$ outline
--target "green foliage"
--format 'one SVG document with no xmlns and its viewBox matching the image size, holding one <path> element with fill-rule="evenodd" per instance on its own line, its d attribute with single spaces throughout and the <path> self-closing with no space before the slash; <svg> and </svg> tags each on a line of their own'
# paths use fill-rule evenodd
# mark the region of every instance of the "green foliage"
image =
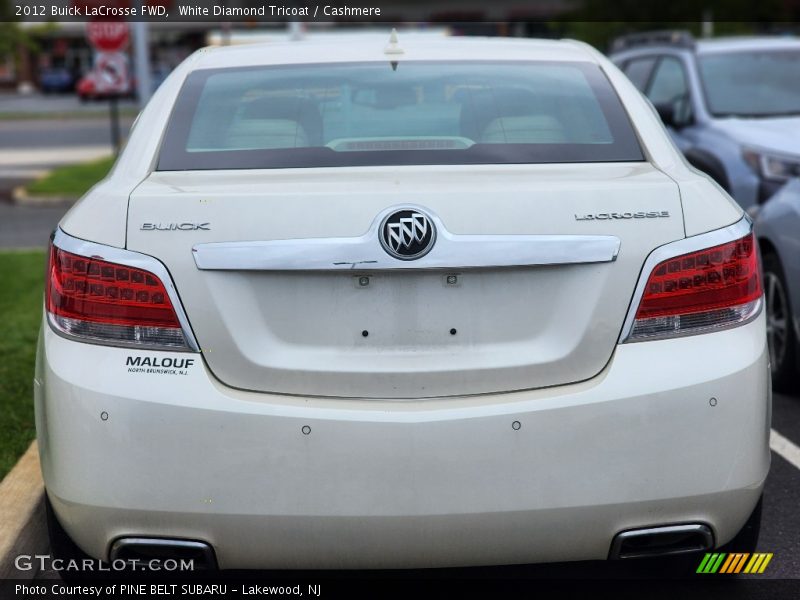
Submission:
<svg viewBox="0 0 800 600">
<path fill-rule="evenodd" d="M 28 186 L 28 192 L 33 195 L 42 195 L 72 197 L 79 197 L 86 193 L 95 183 L 104 178 L 113 165 L 116 157 L 108 157 L 96 161 L 75 165 L 71 165 L 57 168 L 44 178 L 34 182 Z"/>
<path fill-rule="evenodd" d="M 10 0 L 0 0 L 0 59 L 14 53 L 26 37 L 15 20 Z"/>
<path fill-rule="evenodd" d="M 39 45 L 36 40 L 36 35 L 47 34 L 54 31 L 59 27 L 54 23 L 40 23 L 28 28 L 22 28 L 19 23 L 10 0 L 0 0 L 0 60 L 10 55 L 15 56 L 23 46 L 34 52 L 39 51 Z"/>
<path fill-rule="evenodd" d="M 37 336 L 41 320 L 43 284 L 45 269 L 45 251 L 28 251 L 24 252 L 0 252 L 0 280 L 3 284 L 0 288 L 0 479 L 10 470 L 35 437 L 33 402 L 33 381 Z"/>
<path fill-rule="evenodd" d="M 671 0 L 667 2 L 649 2 L 641 0 L 616 0 L 612 4 L 605 0 L 577 0 L 574 9 L 561 15 L 559 19 L 551 23 L 551 27 L 558 35 L 583 40 L 606 52 L 615 37 L 638 32 L 662 30 L 686 30 L 699 37 L 703 20 L 713 21 L 714 35 L 741 35 L 758 33 L 765 30 L 770 23 L 791 21 L 792 15 L 787 12 L 787 5 L 781 0 L 702 0 Z"/>
</svg>

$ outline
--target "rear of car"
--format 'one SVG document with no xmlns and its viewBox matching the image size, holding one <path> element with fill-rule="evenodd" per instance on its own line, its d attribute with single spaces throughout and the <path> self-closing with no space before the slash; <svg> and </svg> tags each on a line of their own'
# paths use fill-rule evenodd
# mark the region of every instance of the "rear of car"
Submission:
<svg viewBox="0 0 800 600">
<path fill-rule="evenodd" d="M 619 71 L 589 47 L 572 42 L 430 41 L 401 45 L 366 43 L 256 47 L 200 52 L 174 71 L 143 112 L 114 171 L 66 216 L 53 240 L 36 381 L 37 423 L 48 495 L 59 523 L 82 550 L 95 557 L 124 558 L 156 539 L 171 550 L 197 543 L 221 568 L 402 568 L 601 559 L 707 549 L 731 541 L 756 507 L 769 465 L 769 382 L 759 263 L 750 222 L 729 198 L 686 166 L 645 101 Z"/>
</svg>

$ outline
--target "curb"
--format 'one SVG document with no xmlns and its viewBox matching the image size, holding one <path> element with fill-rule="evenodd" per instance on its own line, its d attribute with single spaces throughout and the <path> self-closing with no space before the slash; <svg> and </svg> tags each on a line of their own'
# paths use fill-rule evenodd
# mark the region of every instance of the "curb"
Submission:
<svg viewBox="0 0 800 600">
<path fill-rule="evenodd" d="M 20 555 L 46 554 L 49 544 L 46 526 L 44 496 L 44 487 L 41 475 L 37 442 L 35 440 L 14 467 L 0 483 L 0 579 L 32 580 L 39 569 L 18 570 L 15 565 L 15 558 Z"/>
<path fill-rule="evenodd" d="M 11 195 L 12 201 L 15 205 L 49 207 L 56 207 L 61 206 L 68 207 L 74 204 L 79 198 L 67 196 L 58 196 L 30 195 L 24 186 L 18 186 L 13 189 Z"/>
</svg>

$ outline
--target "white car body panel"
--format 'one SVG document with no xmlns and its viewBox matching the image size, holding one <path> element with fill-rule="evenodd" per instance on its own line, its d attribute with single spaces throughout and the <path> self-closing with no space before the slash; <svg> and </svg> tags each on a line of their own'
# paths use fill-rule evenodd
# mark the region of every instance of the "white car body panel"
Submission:
<svg viewBox="0 0 800 600">
<path fill-rule="evenodd" d="M 627 344 L 619 341 L 646 259 L 656 248 L 737 223 L 750 227 L 731 198 L 686 164 L 646 100 L 617 68 L 589 46 L 576 42 L 456 39 L 408 41 L 403 54 L 397 60 L 560 60 L 598 63 L 618 94 L 637 135 L 645 161 L 616 163 L 353 167 L 210 171 L 156 171 L 161 138 L 182 85 L 192 70 L 252 65 L 387 61 L 383 45 L 370 40 L 348 42 L 275 44 L 198 51 L 171 74 L 141 113 L 114 170 L 63 217 L 60 235 L 99 244 L 95 257 L 114 247 L 154 258 L 169 275 L 202 352 L 132 349 L 76 342 L 45 325 L 40 336 L 35 384 L 36 418 L 44 480 L 57 518 L 68 534 L 88 555 L 107 559 L 113 541 L 128 535 L 195 540 L 210 543 L 221 568 L 388 568 L 462 566 L 608 558 L 613 537 L 623 530 L 684 523 L 708 524 L 717 547 L 735 537 L 758 502 L 769 467 L 770 387 L 764 315 L 715 333 Z M 360 272 L 199 270 L 191 249 L 202 244 L 362 237 L 388 207 L 412 205 L 427 209 L 452 235 L 605 236 L 620 240 L 616 260 L 596 263 L 458 270 L 459 285 L 448 290 L 443 269 L 371 272 L 369 288 L 357 289 Z M 154 232 L 146 223 L 203 223 L 209 227 Z M 658 218 L 580 218 L 587 214 L 669 213 Z"/>
</svg>

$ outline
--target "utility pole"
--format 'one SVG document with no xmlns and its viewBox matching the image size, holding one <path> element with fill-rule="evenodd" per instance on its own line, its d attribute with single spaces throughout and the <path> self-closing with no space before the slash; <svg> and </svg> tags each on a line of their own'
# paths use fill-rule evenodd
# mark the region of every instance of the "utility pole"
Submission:
<svg viewBox="0 0 800 600">
<path fill-rule="evenodd" d="M 709 8 L 703 12 L 702 19 L 703 17 L 702 26 L 702 38 L 709 38 L 713 37 L 714 33 L 714 28 L 713 13 Z"/>
<path fill-rule="evenodd" d="M 290 21 L 288 24 L 289 39 L 292 41 L 297 41 L 302 39 L 304 34 L 304 23 L 297 21 Z"/>
<path fill-rule="evenodd" d="M 137 92 L 140 107 L 144 107 L 149 99 L 152 91 L 151 72 L 149 45 L 149 23 L 145 21 L 134 21 L 132 24 L 134 47 L 134 62 Z"/>
</svg>

